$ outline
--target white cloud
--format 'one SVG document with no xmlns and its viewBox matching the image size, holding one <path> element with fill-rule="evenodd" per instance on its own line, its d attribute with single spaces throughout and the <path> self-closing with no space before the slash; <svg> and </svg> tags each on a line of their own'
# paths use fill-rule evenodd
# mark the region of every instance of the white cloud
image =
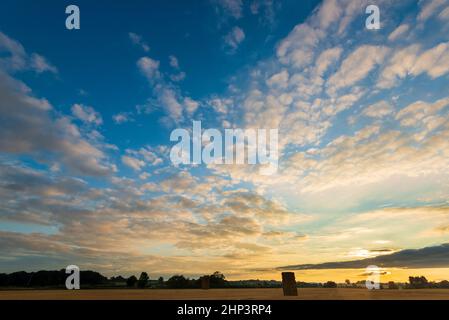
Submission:
<svg viewBox="0 0 449 320">
<path fill-rule="evenodd" d="M 449 20 L 449 6 L 447 7 L 442 11 L 440 13 L 438 16 L 439 19 L 444 20 Z"/>
<path fill-rule="evenodd" d="M 389 42 L 390 41 L 394 41 L 401 37 L 402 36 L 409 30 L 410 26 L 407 24 L 402 24 L 396 28 L 393 32 L 392 31 L 388 37 Z"/>
<path fill-rule="evenodd" d="M 145 163 L 143 160 L 139 160 L 139 159 L 124 155 L 124 156 L 121 157 L 122 162 L 129 167 L 136 171 L 140 171 L 145 165 Z"/>
<path fill-rule="evenodd" d="M 175 82 L 178 82 L 184 80 L 186 77 L 186 73 L 184 72 L 180 72 L 177 74 L 170 75 L 170 79 Z"/>
<path fill-rule="evenodd" d="M 324 1 L 318 12 L 318 19 L 320 23 L 320 27 L 323 29 L 327 29 L 333 22 L 336 22 L 341 15 L 342 13 L 342 5 L 336 0 L 328 0 Z"/>
<path fill-rule="evenodd" d="M 315 65 L 317 75 L 322 76 L 331 65 L 335 63 L 339 60 L 343 50 L 341 47 L 337 47 L 329 49 L 328 49 L 322 52 L 317 59 Z"/>
<path fill-rule="evenodd" d="M 233 100 L 228 98 L 213 98 L 209 100 L 208 101 L 207 103 L 213 107 L 213 108 L 217 113 L 226 114 L 228 113 L 229 109 L 233 104 Z"/>
<path fill-rule="evenodd" d="M 179 67 L 179 62 L 175 55 L 171 55 L 170 54 L 169 59 L 170 66 L 176 69 L 180 68 Z"/>
<path fill-rule="evenodd" d="M 137 45 L 141 47 L 144 52 L 148 52 L 150 49 L 150 47 L 143 41 L 142 36 L 132 32 L 128 32 L 130 33 L 128 34 L 131 41 L 134 45 Z"/>
<path fill-rule="evenodd" d="M 449 72 L 449 42 L 441 43 L 433 48 L 426 51 L 421 54 L 417 59 L 411 70 L 412 75 L 418 75 L 425 72 L 432 78 L 436 78 L 441 76 Z"/>
<path fill-rule="evenodd" d="M 435 119 L 432 117 L 434 115 L 444 108 L 449 105 L 449 98 L 445 98 L 437 101 L 433 103 L 429 103 L 422 101 L 417 101 L 400 110 L 396 115 L 396 119 L 400 121 L 401 125 L 406 126 L 415 126 L 423 121 L 425 122 L 425 119 Z"/>
<path fill-rule="evenodd" d="M 185 97 L 187 98 L 184 98 L 184 103 L 186 110 L 189 115 L 192 115 L 197 109 L 199 107 L 199 103 L 198 102 L 194 100 L 189 97 Z"/>
<path fill-rule="evenodd" d="M 23 84 L 0 72 L 0 116 L 0 150 L 5 153 L 16 154 L 24 154 L 36 157 L 40 161 L 52 163 L 58 161 L 68 169 L 83 175 L 102 176 L 110 174 L 114 168 L 106 161 L 106 156 L 102 150 L 105 146 L 98 143 L 93 144 L 86 139 L 75 124 L 71 122 L 70 118 L 62 116 L 53 117 L 51 104 L 45 99 L 40 99 L 31 95 L 31 90 Z"/>
<path fill-rule="evenodd" d="M 381 88 L 388 88 L 392 87 L 396 84 L 398 79 L 404 78 L 410 74 L 411 70 L 414 65 L 417 58 L 417 54 L 420 48 L 419 45 L 411 45 L 395 52 L 383 69 L 378 81 L 377 86 Z"/>
<path fill-rule="evenodd" d="M 234 52 L 245 38 L 245 34 L 243 30 L 237 26 L 236 26 L 225 36 L 224 40 L 227 45 L 231 48 L 231 52 Z"/>
<path fill-rule="evenodd" d="M 159 65 L 160 65 L 159 61 L 153 59 L 148 57 L 143 57 L 138 60 L 137 64 L 142 73 L 144 74 L 150 83 L 153 83 L 154 81 L 159 79 L 161 75 L 159 71 Z"/>
<path fill-rule="evenodd" d="M 241 18 L 243 15 L 243 4 L 242 0 L 217 0 L 218 3 L 221 8 L 228 14 L 237 19 Z"/>
<path fill-rule="evenodd" d="M 347 57 L 342 63 L 339 70 L 328 79 L 328 84 L 330 88 L 329 92 L 353 85 L 364 78 L 373 70 L 375 66 L 382 63 L 388 51 L 388 47 L 380 46 L 362 45 L 355 50 L 350 54 Z"/>
<path fill-rule="evenodd" d="M 280 61 L 284 64 L 290 64 L 297 68 L 301 68 L 309 64 L 312 60 L 314 56 L 314 49 L 318 44 L 319 40 L 323 38 L 325 34 L 322 30 L 313 28 L 307 24 L 300 24 L 295 27 L 286 38 L 281 41 L 277 49 L 277 55 Z"/>
<path fill-rule="evenodd" d="M 102 123 L 102 118 L 100 114 L 93 109 L 93 108 L 89 106 L 85 106 L 81 104 L 74 104 L 71 108 L 72 114 L 80 120 L 86 123 L 94 124 L 97 125 L 101 125 Z"/>
<path fill-rule="evenodd" d="M 158 98 L 163 107 L 167 110 L 167 112 L 172 119 L 176 122 L 178 122 L 182 121 L 183 117 L 183 108 L 181 104 L 178 99 L 177 95 L 173 89 L 167 88 L 162 88 L 158 94 Z"/>
<path fill-rule="evenodd" d="M 285 69 L 275 74 L 270 77 L 266 82 L 268 86 L 278 88 L 286 88 L 288 84 L 289 76 L 289 74 L 287 70 Z"/>
<path fill-rule="evenodd" d="M 58 71 L 56 67 L 52 65 L 42 56 L 37 54 L 33 54 L 31 57 L 31 67 L 38 73 L 42 73 L 47 71 L 53 73 L 57 73 Z"/>
<path fill-rule="evenodd" d="M 132 113 L 126 112 L 120 112 L 120 113 L 113 115 L 112 118 L 115 123 L 120 124 L 132 121 L 131 114 Z"/>
<path fill-rule="evenodd" d="M 377 86 L 381 88 L 390 88 L 397 84 L 399 79 L 402 79 L 409 75 L 417 76 L 423 73 L 425 73 L 433 79 L 449 73 L 449 42 L 441 43 L 432 48 L 425 51 L 422 51 L 419 45 L 411 45 L 398 51 L 393 55 L 388 63 L 384 68 L 378 81 Z"/>
<path fill-rule="evenodd" d="M 0 31 L 0 52 L 6 52 L 11 56 L 5 57 L 0 58 L 0 66 L 6 69 L 19 70 L 24 69 L 26 66 L 27 55 L 23 46 L 18 42 L 10 38 L 6 35 Z"/>
<path fill-rule="evenodd" d="M 447 0 L 429 0 L 425 1 L 420 1 L 420 4 L 424 4 L 423 5 L 419 14 L 418 15 L 417 19 L 418 21 L 423 22 L 430 18 L 432 15 L 436 13 L 439 8 L 440 7 L 445 4 L 447 4 Z"/>
<path fill-rule="evenodd" d="M 8 71 L 20 71 L 30 69 L 38 73 L 49 72 L 54 73 L 58 73 L 57 68 L 48 62 L 46 58 L 41 55 L 34 53 L 29 57 L 24 48 L 20 43 L 4 34 L 5 33 L 0 32 L 0 68 L 4 69 Z M 7 56 L 3 55 L 7 52 Z"/>
<path fill-rule="evenodd" d="M 388 115 L 393 113 L 394 112 L 394 108 L 388 102 L 384 101 L 380 101 L 370 106 L 369 106 L 363 110 L 363 114 L 366 116 L 374 118 L 381 118 Z"/>
</svg>

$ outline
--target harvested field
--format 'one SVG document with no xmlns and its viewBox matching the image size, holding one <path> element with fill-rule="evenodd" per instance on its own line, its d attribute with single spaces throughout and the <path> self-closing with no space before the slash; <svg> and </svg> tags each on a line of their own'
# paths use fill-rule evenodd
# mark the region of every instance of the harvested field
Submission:
<svg viewBox="0 0 449 320">
<path fill-rule="evenodd" d="M 369 291 L 365 289 L 359 289 L 339 288 L 335 289 L 321 288 L 308 288 L 304 289 L 298 289 L 298 297 L 284 297 L 281 289 L 212 289 L 208 290 L 194 289 L 175 290 L 173 289 L 124 289 L 66 290 L 6 290 L 0 291 L 0 300 L 115 300 L 198 300 L 224 300 L 228 299 L 245 300 L 261 299 L 262 300 L 277 300 L 281 299 L 296 300 L 369 300 L 373 299 L 380 300 L 412 300 L 416 299 L 433 300 L 449 300 L 449 289 L 443 289 L 395 290 L 383 290 Z"/>
</svg>

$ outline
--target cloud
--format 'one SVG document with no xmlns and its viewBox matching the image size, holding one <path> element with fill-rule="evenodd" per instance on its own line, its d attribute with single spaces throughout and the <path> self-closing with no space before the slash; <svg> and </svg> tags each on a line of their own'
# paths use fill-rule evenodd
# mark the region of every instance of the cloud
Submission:
<svg viewBox="0 0 449 320">
<path fill-rule="evenodd" d="M 134 157 L 141 159 L 147 164 L 154 166 L 156 166 L 164 162 L 163 161 L 161 154 L 161 150 L 158 148 L 144 147 L 137 150 L 127 149 L 126 152 Z M 138 165 L 142 164 L 141 160 L 139 160 Z"/>
<path fill-rule="evenodd" d="M 394 41 L 396 40 L 405 34 L 410 28 L 411 27 L 407 24 L 402 24 L 396 28 L 393 32 L 392 31 L 388 37 L 389 42 L 390 41 Z"/>
<path fill-rule="evenodd" d="M 152 83 L 157 80 L 161 77 L 161 75 L 159 71 L 159 61 L 153 59 L 148 57 L 143 57 L 138 60 L 137 64 L 141 72 L 143 73 L 150 83 Z"/>
<path fill-rule="evenodd" d="M 408 249 L 393 253 L 392 254 L 382 255 L 372 258 L 351 261 L 331 262 L 316 264 L 306 264 L 281 267 L 278 269 L 285 270 L 303 270 L 326 269 L 337 269 L 366 268 L 371 265 L 376 265 L 380 267 L 401 268 L 434 268 L 449 267 L 449 244 L 442 244 L 437 246 L 427 247 L 419 249 Z"/>
<path fill-rule="evenodd" d="M 51 113 L 53 108 L 46 99 L 33 97 L 29 88 L 0 71 L 0 112 L 2 116 L 0 122 L 0 133 L 2 137 L 0 141 L 0 151 L 12 154 L 26 154 L 34 156 L 42 161 L 49 162 L 55 157 L 70 169 L 82 174 L 100 176 L 109 174 L 113 168 L 106 161 L 106 156 L 99 146 L 94 145 L 84 137 L 77 126 L 66 117 L 53 117 Z"/>
<path fill-rule="evenodd" d="M 42 73 L 47 71 L 53 73 L 58 73 L 58 71 L 56 67 L 52 65 L 42 56 L 37 54 L 33 54 L 31 57 L 31 67 L 38 73 Z"/>
<path fill-rule="evenodd" d="M 367 107 L 363 110 L 363 115 L 374 118 L 381 118 L 388 115 L 393 113 L 394 112 L 394 108 L 388 102 L 384 101 L 380 101 L 376 103 Z"/>
<path fill-rule="evenodd" d="M 179 67 L 179 63 L 178 60 L 174 55 L 170 55 L 169 58 L 169 62 L 170 66 L 176 69 L 180 68 Z"/>
<path fill-rule="evenodd" d="M 449 6 L 447 7 L 443 10 L 442 10 L 438 16 L 439 19 L 444 20 L 449 20 Z"/>
<path fill-rule="evenodd" d="M 145 162 L 141 160 L 128 156 L 122 156 L 121 159 L 124 164 L 133 169 L 136 171 L 140 171 L 145 165 Z"/>
<path fill-rule="evenodd" d="M 419 22 L 423 22 L 427 20 L 434 14 L 435 14 L 440 7 L 447 3 L 445 0 L 431 0 L 427 1 L 421 1 L 420 4 L 424 4 L 421 9 L 421 10 L 418 15 L 417 19 Z"/>
<path fill-rule="evenodd" d="M 236 19 L 240 19 L 243 15 L 243 4 L 242 0 L 217 0 L 218 5 L 226 14 L 231 16 Z"/>
<path fill-rule="evenodd" d="M 144 52 L 146 52 L 150 51 L 150 47 L 148 46 L 146 42 L 144 42 L 142 36 L 132 32 L 129 32 L 128 34 L 131 41 L 134 45 L 137 45 L 141 47 Z"/>
<path fill-rule="evenodd" d="M 441 43 L 436 46 L 435 47 L 424 52 L 417 58 L 414 65 L 411 69 L 411 73 L 415 76 L 425 72 L 433 79 L 441 76 L 449 72 L 449 42 Z"/>
<path fill-rule="evenodd" d="M 389 49 L 384 46 L 380 46 L 362 45 L 355 50 L 343 61 L 339 70 L 329 78 L 328 83 L 329 87 L 328 91 L 330 92 L 353 85 L 359 81 L 365 78 L 374 67 L 382 63 Z"/>
<path fill-rule="evenodd" d="M 224 40 L 227 46 L 229 46 L 231 54 L 232 53 L 234 53 L 241 43 L 245 38 L 245 33 L 240 27 L 236 26 L 224 37 Z"/>
<path fill-rule="evenodd" d="M 177 74 L 170 75 L 170 79 L 175 82 L 178 82 L 184 80 L 186 77 L 186 73 L 184 72 L 180 72 Z"/>
<path fill-rule="evenodd" d="M 97 125 L 101 125 L 103 121 L 101 115 L 97 112 L 91 107 L 89 106 L 85 106 L 81 104 L 74 104 L 71 108 L 72 114 L 77 118 L 85 123 Z"/>
<path fill-rule="evenodd" d="M 161 121 L 169 125 L 173 123 L 181 123 L 184 119 L 184 112 L 191 116 L 190 111 L 192 111 L 193 103 L 193 99 L 182 96 L 180 88 L 175 84 L 167 80 L 167 76 L 159 71 L 160 62 L 149 57 L 142 57 L 137 61 L 138 68 L 147 79 L 152 88 L 152 92 L 157 102 L 167 113 L 167 117 Z M 183 80 L 185 76 L 185 72 L 181 72 L 176 75 L 172 75 L 168 78 L 175 82 Z M 183 101 L 187 101 L 187 103 L 183 105 Z"/>
<path fill-rule="evenodd" d="M 272 25 L 275 24 L 275 17 L 277 9 L 282 5 L 271 0 L 256 0 L 251 2 L 250 7 L 251 14 L 255 15 L 259 15 L 262 17 L 258 20 L 262 23 L 266 23 L 267 22 Z"/>
<path fill-rule="evenodd" d="M 341 15 L 342 11 L 342 7 L 341 4 L 339 4 L 337 0 L 327 0 L 326 2 L 325 0 L 318 11 L 318 14 L 317 14 L 321 29 L 326 29 L 334 22 L 336 22 Z"/>
<path fill-rule="evenodd" d="M 162 89 L 158 90 L 159 95 L 159 99 L 161 103 L 166 109 L 170 116 L 175 122 L 179 122 L 182 121 L 183 117 L 183 107 L 179 101 L 176 93 L 173 89 L 169 88 L 160 88 Z"/>
<path fill-rule="evenodd" d="M 132 121 L 132 114 L 129 112 L 121 112 L 112 116 L 113 121 L 117 124 L 120 124 Z"/>
<path fill-rule="evenodd" d="M 188 114 L 191 115 L 198 109 L 199 105 L 199 103 L 198 102 L 194 100 L 189 97 L 185 97 L 187 98 L 184 98 L 184 102 L 185 108 Z"/>
<path fill-rule="evenodd" d="M 21 71 L 29 69 L 34 71 L 39 74 L 45 72 L 58 73 L 57 68 L 47 61 L 45 57 L 36 53 L 33 53 L 29 56 L 26 52 L 23 46 L 17 41 L 0 32 L 0 53 L 6 53 L 10 56 L 3 57 L 5 56 L 2 54 L 0 60 L 0 68 L 9 71 Z"/>
<path fill-rule="evenodd" d="M 341 47 L 337 47 L 329 49 L 328 49 L 322 52 L 317 59 L 315 64 L 316 72 L 319 76 L 322 76 L 330 66 L 338 61 L 343 51 Z"/>
<path fill-rule="evenodd" d="M 384 68 L 379 78 L 377 86 L 381 88 L 390 88 L 395 86 L 399 83 L 398 80 L 406 78 L 408 76 L 417 76 L 424 73 L 433 79 L 437 78 L 449 73 L 449 42 L 441 43 L 430 49 L 422 51 L 419 45 L 414 44 L 400 50 L 396 51 Z"/>
<path fill-rule="evenodd" d="M 27 55 L 23 46 L 18 42 L 10 38 L 6 35 L 0 31 L 0 52 L 6 52 L 11 56 L 7 57 L 2 57 L 0 60 L 0 67 L 12 70 L 20 70 L 24 69 L 27 63 Z"/>
<path fill-rule="evenodd" d="M 314 56 L 314 50 L 320 39 L 324 37 L 324 33 L 321 29 L 316 29 L 305 23 L 296 26 L 287 37 L 282 40 L 278 46 L 276 51 L 278 59 L 284 64 L 290 64 L 296 68 L 302 68 L 311 62 Z"/>
<path fill-rule="evenodd" d="M 396 51 L 392 56 L 383 69 L 378 81 L 377 86 L 381 88 L 389 88 L 394 86 L 397 84 L 397 80 L 404 78 L 411 73 L 411 70 L 415 64 L 420 47 L 415 44 Z"/>
</svg>

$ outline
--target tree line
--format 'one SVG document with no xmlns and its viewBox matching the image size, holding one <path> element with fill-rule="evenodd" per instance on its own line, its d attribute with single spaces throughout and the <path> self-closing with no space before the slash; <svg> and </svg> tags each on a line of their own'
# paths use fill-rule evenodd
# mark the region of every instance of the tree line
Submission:
<svg viewBox="0 0 449 320">
<path fill-rule="evenodd" d="M 120 276 L 108 278 L 95 271 L 80 271 L 80 285 L 85 288 L 92 287 L 108 287 L 117 286 L 117 284 L 123 284 L 130 288 L 145 288 L 149 287 L 156 288 L 171 288 L 175 289 L 192 288 L 201 288 L 201 279 L 190 279 L 181 275 L 174 275 L 165 281 L 163 277 L 160 277 L 156 280 L 150 280 L 149 276 L 146 272 L 142 272 L 138 278 L 134 275 L 127 278 Z M 65 283 L 67 276 L 64 268 L 58 271 L 48 271 L 44 270 L 36 272 L 31 272 L 21 271 L 8 274 L 0 273 L 0 287 L 65 287 Z M 227 281 L 221 272 L 216 271 L 209 276 L 209 288 L 223 288 L 227 286 Z"/>
<path fill-rule="evenodd" d="M 36 272 L 26 272 L 24 271 L 14 272 L 10 274 L 0 273 L 0 287 L 65 287 L 65 283 L 67 276 L 65 269 L 62 269 L 58 271 L 48 271 L 44 270 Z M 99 273 L 94 271 L 80 271 L 80 282 L 81 286 L 89 287 L 90 286 L 96 286 L 106 282 L 108 279 Z"/>
<path fill-rule="evenodd" d="M 184 275 L 174 275 L 166 280 L 162 276 L 157 279 L 151 280 L 147 272 L 142 272 L 138 278 L 134 275 L 127 278 L 120 276 L 108 278 L 95 271 L 86 270 L 88 271 L 80 271 L 80 282 L 82 288 L 101 287 L 153 288 L 190 289 L 201 288 L 201 278 L 197 279 L 185 277 Z M 21 271 L 8 274 L 0 273 L 0 287 L 58 287 L 65 288 L 65 282 L 67 275 L 64 268 L 60 270 L 50 271 L 43 270 L 36 272 L 29 272 Z M 251 280 L 227 281 L 224 275 L 221 272 L 217 271 L 212 274 L 208 275 L 210 288 L 281 288 L 283 284 L 279 281 Z M 409 276 L 409 282 L 404 284 L 402 287 L 408 289 L 442 288 L 449 289 L 449 281 L 445 280 L 438 282 L 429 281 L 423 276 Z M 340 285 L 333 281 L 328 281 L 324 283 L 310 283 L 297 281 L 297 286 L 305 288 L 309 287 L 334 288 Z M 358 284 L 363 286 L 365 281 L 358 281 L 355 284 L 346 279 L 344 287 L 357 287 Z M 399 289 L 399 284 L 390 281 L 387 287 L 390 289 Z"/>
</svg>

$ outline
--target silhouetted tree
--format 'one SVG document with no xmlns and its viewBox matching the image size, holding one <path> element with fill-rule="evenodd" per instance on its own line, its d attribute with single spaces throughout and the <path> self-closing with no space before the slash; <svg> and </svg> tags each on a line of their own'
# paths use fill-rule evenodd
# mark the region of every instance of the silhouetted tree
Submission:
<svg viewBox="0 0 449 320">
<path fill-rule="evenodd" d="M 393 281 L 389 281 L 388 286 L 389 289 L 399 289 L 398 285 Z"/>
<path fill-rule="evenodd" d="M 225 287 L 227 280 L 226 282 L 225 277 L 221 272 L 217 271 L 215 272 L 209 277 L 210 285 L 211 288 L 221 288 Z"/>
<path fill-rule="evenodd" d="M 337 288 L 337 284 L 333 281 L 327 281 L 323 286 L 323 287 L 328 288 Z"/>
<path fill-rule="evenodd" d="M 174 275 L 166 281 L 167 286 L 170 288 L 187 288 L 189 285 L 189 280 L 182 275 Z"/>
<path fill-rule="evenodd" d="M 429 285 L 428 281 L 424 276 L 418 277 L 414 277 L 410 276 L 409 279 L 409 283 L 411 288 L 417 288 L 417 289 L 429 287 Z"/>
<path fill-rule="evenodd" d="M 133 287 L 135 286 L 137 282 L 137 278 L 133 275 L 129 277 L 126 281 L 127 288 L 128 287 Z"/>
<path fill-rule="evenodd" d="M 111 282 L 124 282 L 127 280 L 120 275 L 118 276 L 112 276 L 110 279 Z"/>
<path fill-rule="evenodd" d="M 88 270 L 86 271 L 80 271 L 80 280 L 81 286 L 85 286 L 88 285 L 93 286 L 105 283 L 107 282 L 107 278 L 100 274 L 100 273 L 93 271 Z M 65 274 L 65 269 L 64 272 Z"/>
<path fill-rule="evenodd" d="M 164 279 L 162 276 L 158 278 L 158 285 L 162 287 L 164 284 Z"/>
<path fill-rule="evenodd" d="M 142 272 L 137 283 L 138 288 L 143 288 L 147 285 L 149 278 L 148 274 L 146 272 Z"/>
</svg>

